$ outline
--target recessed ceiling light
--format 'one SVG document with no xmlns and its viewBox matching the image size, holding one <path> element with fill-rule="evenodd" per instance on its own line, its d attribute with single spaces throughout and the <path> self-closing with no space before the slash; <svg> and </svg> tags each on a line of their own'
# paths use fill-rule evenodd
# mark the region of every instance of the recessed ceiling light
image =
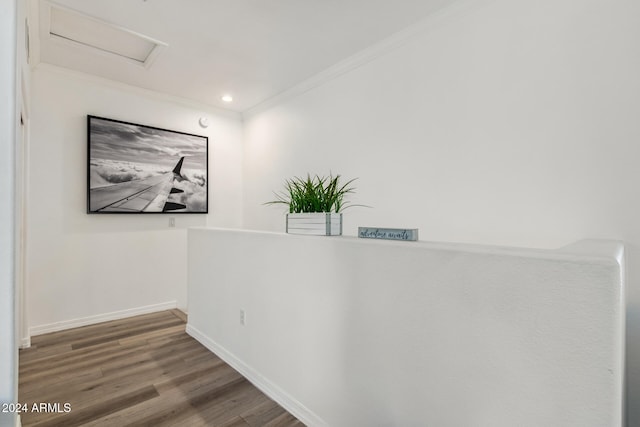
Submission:
<svg viewBox="0 0 640 427">
<path fill-rule="evenodd" d="M 222 101 L 226 102 L 228 103 L 233 101 L 233 97 L 230 95 L 225 95 L 221 97 Z"/>
</svg>

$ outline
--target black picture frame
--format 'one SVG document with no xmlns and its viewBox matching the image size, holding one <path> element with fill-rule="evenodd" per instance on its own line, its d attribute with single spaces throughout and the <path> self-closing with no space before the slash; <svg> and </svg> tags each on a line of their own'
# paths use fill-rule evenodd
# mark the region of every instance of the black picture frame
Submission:
<svg viewBox="0 0 640 427">
<path fill-rule="evenodd" d="M 87 115 L 87 214 L 207 214 L 209 209 L 208 192 L 208 137 L 102 117 Z"/>
</svg>

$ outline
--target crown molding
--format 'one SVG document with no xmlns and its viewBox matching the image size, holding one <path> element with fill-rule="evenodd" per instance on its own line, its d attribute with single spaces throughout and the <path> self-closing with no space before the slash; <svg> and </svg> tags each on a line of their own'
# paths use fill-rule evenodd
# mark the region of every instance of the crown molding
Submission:
<svg viewBox="0 0 640 427">
<path fill-rule="evenodd" d="M 191 99 L 143 88 L 82 72 L 42 62 L 40 62 L 33 68 L 36 73 L 40 70 L 62 74 L 75 78 L 83 80 L 122 91 L 135 94 L 160 101 L 167 102 L 183 106 L 188 108 L 205 111 L 209 113 L 235 120 L 242 121 L 242 117 L 241 113 L 200 102 Z"/>
<path fill-rule="evenodd" d="M 449 19 L 469 12 L 481 5 L 493 0 L 459 0 L 434 12 L 421 21 L 395 33 L 389 37 L 361 51 L 278 94 L 273 96 L 242 112 L 243 120 L 247 120 L 258 114 L 307 92 L 347 73 L 363 66 L 397 49 L 419 35 L 429 32 Z"/>
</svg>

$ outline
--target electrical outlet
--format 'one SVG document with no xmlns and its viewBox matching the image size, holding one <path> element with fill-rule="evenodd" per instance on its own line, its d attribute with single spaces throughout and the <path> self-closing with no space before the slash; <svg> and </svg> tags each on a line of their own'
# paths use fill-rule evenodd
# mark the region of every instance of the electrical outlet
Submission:
<svg viewBox="0 0 640 427">
<path fill-rule="evenodd" d="M 175 219 L 174 217 L 170 217 L 169 220 L 169 227 L 175 227 Z"/>
<path fill-rule="evenodd" d="M 241 309 L 240 311 L 240 315 L 239 320 L 240 320 L 240 324 L 244 326 L 245 324 L 246 326 L 246 314 L 245 310 Z"/>
</svg>

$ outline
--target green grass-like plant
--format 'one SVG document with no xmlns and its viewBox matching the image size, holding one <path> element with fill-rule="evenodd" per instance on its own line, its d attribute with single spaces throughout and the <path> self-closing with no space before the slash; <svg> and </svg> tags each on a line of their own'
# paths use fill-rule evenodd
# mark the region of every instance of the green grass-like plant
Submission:
<svg viewBox="0 0 640 427">
<path fill-rule="evenodd" d="M 350 180 L 342 184 L 340 175 L 333 176 L 332 174 L 322 177 L 316 175 L 312 177 L 308 174 L 306 178 L 295 177 L 285 181 L 285 189 L 281 192 L 274 192 L 277 199 L 264 204 L 282 204 L 287 205 L 289 209 L 289 213 L 302 213 L 319 212 L 328 213 L 333 212 L 338 213 L 351 206 L 349 202 L 345 200 L 345 196 L 355 191 L 352 185 L 355 179 Z"/>
</svg>

